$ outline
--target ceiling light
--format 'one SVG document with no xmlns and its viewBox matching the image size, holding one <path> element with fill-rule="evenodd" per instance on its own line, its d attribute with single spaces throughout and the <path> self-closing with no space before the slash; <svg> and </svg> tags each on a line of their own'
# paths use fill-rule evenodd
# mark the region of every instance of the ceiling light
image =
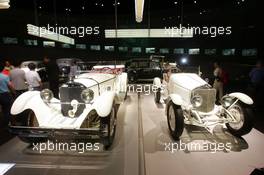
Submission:
<svg viewBox="0 0 264 175">
<path fill-rule="evenodd" d="M 182 57 L 184 58 L 181 58 L 181 63 L 183 64 L 187 64 L 188 60 L 186 57 Z"/>
<path fill-rule="evenodd" d="M 8 9 L 10 7 L 9 2 L 11 1 L 7 0 L 0 0 L 0 9 Z"/>
<path fill-rule="evenodd" d="M 143 18 L 144 4 L 144 0 L 135 0 L 135 10 L 136 20 L 138 23 L 142 22 Z"/>
</svg>

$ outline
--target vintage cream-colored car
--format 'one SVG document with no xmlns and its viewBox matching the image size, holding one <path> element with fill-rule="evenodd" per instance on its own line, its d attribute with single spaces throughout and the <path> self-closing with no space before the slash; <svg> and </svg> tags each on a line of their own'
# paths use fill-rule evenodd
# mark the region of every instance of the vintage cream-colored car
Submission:
<svg viewBox="0 0 264 175">
<path fill-rule="evenodd" d="M 86 139 L 99 137 L 106 148 L 110 147 L 114 138 L 116 127 L 116 116 L 117 110 L 116 106 L 124 101 L 127 92 L 127 74 L 123 72 L 124 66 L 122 65 L 115 66 L 111 65 L 105 65 L 103 66 L 96 66 L 89 72 L 84 73 L 77 76 L 61 86 L 59 89 L 59 99 L 55 98 L 52 91 L 48 89 L 45 89 L 41 91 L 28 91 L 19 96 L 15 101 L 11 109 L 11 113 L 17 117 L 15 118 L 24 117 L 20 115 L 22 112 L 26 113 L 26 124 L 22 125 L 14 124 L 10 126 L 11 131 L 19 136 L 23 141 L 32 142 L 45 139 L 55 139 L 61 135 L 74 138 Z"/>
<path fill-rule="evenodd" d="M 158 90 L 154 93 L 155 101 L 158 104 L 162 99 L 166 104 L 166 112 L 169 130 L 174 139 L 178 139 L 182 134 L 185 124 L 200 126 L 205 128 L 212 133 L 214 128 L 217 125 L 225 125 L 232 134 L 240 136 L 248 133 L 251 131 L 253 124 L 249 106 L 253 104 L 253 100 L 245 94 L 237 92 L 225 95 L 222 99 L 221 105 L 216 105 L 216 90 L 210 86 L 207 82 L 200 78 L 197 74 L 191 73 L 174 73 L 171 74 L 168 82 L 163 81 L 159 78 L 155 78 L 153 84 Z"/>
</svg>

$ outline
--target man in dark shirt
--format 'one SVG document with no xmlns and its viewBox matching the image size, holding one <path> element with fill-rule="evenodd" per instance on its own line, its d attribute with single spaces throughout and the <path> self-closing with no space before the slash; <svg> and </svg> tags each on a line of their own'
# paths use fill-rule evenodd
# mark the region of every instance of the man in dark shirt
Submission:
<svg viewBox="0 0 264 175">
<path fill-rule="evenodd" d="M 50 90 L 52 90 L 52 93 L 53 91 L 55 97 L 58 98 L 59 89 L 58 91 L 59 85 L 59 69 L 57 65 L 55 60 L 51 60 L 50 58 L 46 57 L 44 57 L 43 62 L 44 62 L 47 74 L 47 78 L 49 83 Z"/>
<path fill-rule="evenodd" d="M 261 105 L 260 107 L 262 101 L 264 88 L 264 70 L 263 63 L 262 61 L 258 61 L 255 68 L 252 69 L 249 75 L 251 82 L 251 87 L 253 91 L 252 94 L 254 101 L 255 105 L 257 108 L 261 108 Z"/>
</svg>

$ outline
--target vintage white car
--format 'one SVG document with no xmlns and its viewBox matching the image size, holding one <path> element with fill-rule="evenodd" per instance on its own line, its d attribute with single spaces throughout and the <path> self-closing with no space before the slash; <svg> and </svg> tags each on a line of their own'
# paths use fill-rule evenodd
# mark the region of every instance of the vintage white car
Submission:
<svg viewBox="0 0 264 175">
<path fill-rule="evenodd" d="M 216 90 L 210 86 L 207 82 L 200 78 L 197 74 L 191 73 L 175 73 L 171 74 L 168 82 L 163 81 L 159 78 L 155 78 L 153 84 L 158 89 L 154 94 L 155 102 L 158 103 L 162 100 L 166 103 L 166 112 L 169 130 L 172 137 L 176 140 L 181 136 L 184 128 L 184 124 L 196 125 L 205 128 L 212 133 L 215 126 L 220 125 L 226 126 L 231 134 L 239 136 L 244 135 L 250 132 L 253 126 L 252 117 L 249 106 L 253 104 L 253 100 L 245 94 L 237 92 L 225 95 L 221 100 L 221 105 L 216 105 Z"/>
<path fill-rule="evenodd" d="M 127 74 L 120 69 L 123 65 L 116 66 L 108 65 L 96 66 L 92 71 L 81 74 L 70 80 L 59 88 L 59 99 L 55 98 L 52 91 L 48 89 L 45 89 L 41 91 L 29 91 L 24 93 L 17 98 L 13 104 L 11 111 L 12 115 L 16 115 L 15 119 L 21 117 L 21 113 L 26 113 L 26 121 L 24 125 L 13 124 L 9 127 L 11 131 L 19 136 L 23 141 L 32 142 L 49 139 L 55 139 L 61 136 L 66 136 L 67 138 L 82 139 L 89 139 L 91 138 L 100 139 L 106 148 L 110 147 L 114 138 L 116 127 L 116 121 L 117 105 L 122 103 L 126 97 L 127 89 Z"/>
</svg>

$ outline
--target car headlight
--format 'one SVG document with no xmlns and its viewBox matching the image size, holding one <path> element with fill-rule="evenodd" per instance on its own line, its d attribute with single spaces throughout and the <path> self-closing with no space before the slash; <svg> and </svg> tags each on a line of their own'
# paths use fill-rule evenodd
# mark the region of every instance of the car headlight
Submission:
<svg viewBox="0 0 264 175">
<path fill-rule="evenodd" d="M 203 101 L 202 97 L 200 95 L 196 95 L 194 96 L 193 96 L 191 100 L 191 105 L 192 103 L 193 107 L 197 108 L 201 106 Z"/>
<path fill-rule="evenodd" d="M 233 101 L 233 99 L 232 98 L 228 96 L 224 96 L 222 99 L 222 104 L 224 107 L 225 108 L 226 108 L 232 105 Z"/>
<path fill-rule="evenodd" d="M 50 101 L 54 96 L 52 91 L 48 89 L 45 89 L 41 91 L 40 94 L 42 100 L 47 103 L 50 102 Z"/>
<path fill-rule="evenodd" d="M 82 91 L 81 95 L 81 99 L 86 103 L 88 103 L 92 101 L 94 97 L 94 92 L 90 89 L 86 89 Z"/>
</svg>

